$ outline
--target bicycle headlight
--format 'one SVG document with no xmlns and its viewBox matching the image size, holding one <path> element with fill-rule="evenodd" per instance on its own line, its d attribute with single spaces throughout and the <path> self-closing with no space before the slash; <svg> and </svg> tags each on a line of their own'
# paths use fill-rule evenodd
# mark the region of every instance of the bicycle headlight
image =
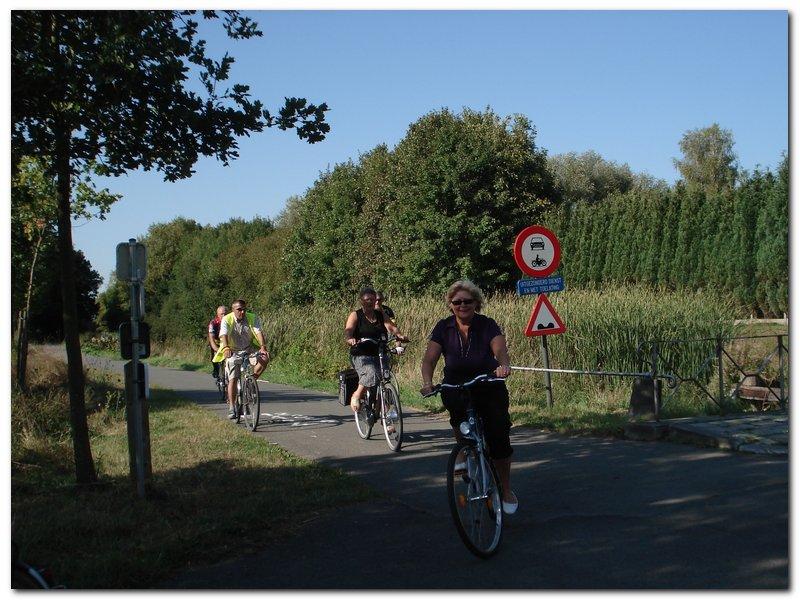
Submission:
<svg viewBox="0 0 800 600">
<path fill-rule="evenodd" d="M 462 434 L 466 436 L 470 435 L 471 429 L 470 424 L 466 421 L 465 421 L 461 423 L 459 428 Z"/>
</svg>

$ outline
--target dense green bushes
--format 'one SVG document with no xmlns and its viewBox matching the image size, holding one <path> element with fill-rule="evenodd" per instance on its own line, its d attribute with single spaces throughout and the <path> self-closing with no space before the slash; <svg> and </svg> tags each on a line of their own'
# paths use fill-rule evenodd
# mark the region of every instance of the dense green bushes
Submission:
<svg viewBox="0 0 800 600">
<path fill-rule="evenodd" d="M 313 300 L 331 300 L 352 294 L 365 283 L 413 294 L 435 291 L 460 277 L 469 277 L 488 291 L 511 289 L 517 273 L 510 250 L 516 231 L 537 220 L 556 197 L 553 178 L 547 168 L 544 152 L 535 145 L 535 128 L 523 117 L 501 118 L 488 109 L 482 113 L 466 110 L 457 115 L 447 110 L 429 113 L 414 123 L 393 151 L 381 145 L 360 158 L 359 163 L 347 162 L 322 175 L 299 204 L 296 224 L 290 232 L 283 259 L 288 277 L 285 298 L 295 303 Z"/>
</svg>

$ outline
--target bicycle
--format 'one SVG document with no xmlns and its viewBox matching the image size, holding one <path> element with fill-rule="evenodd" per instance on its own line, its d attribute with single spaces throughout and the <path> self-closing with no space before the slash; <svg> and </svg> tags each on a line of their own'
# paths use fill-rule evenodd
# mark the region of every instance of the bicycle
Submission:
<svg viewBox="0 0 800 600">
<path fill-rule="evenodd" d="M 257 428 L 260 417 L 260 396 L 256 379 L 253 370 L 260 352 L 237 351 L 232 354 L 236 365 L 241 365 L 241 371 L 239 379 L 235 405 L 236 413 L 235 423 L 240 423 L 243 417 L 246 426 L 254 432 Z"/>
<path fill-rule="evenodd" d="M 466 404 L 466 420 L 459 425 L 462 439 L 458 440 L 449 457 L 447 468 L 447 487 L 450 510 L 460 537 L 469 550 L 478 557 L 485 559 L 495 554 L 499 548 L 502 535 L 503 514 L 502 505 L 502 487 L 498 475 L 487 449 L 482 420 L 476 413 L 469 388 L 480 382 L 501 382 L 505 380 L 486 373 L 460 385 L 441 383 L 434 387 L 432 392 L 423 396 L 428 397 L 438 394 L 444 388 L 460 390 Z"/>
<path fill-rule="evenodd" d="M 393 381 L 393 376 L 388 358 L 389 354 L 400 355 L 403 351 L 403 347 L 388 348 L 389 339 L 384 337 L 379 340 L 371 338 L 360 338 L 356 344 L 372 344 L 378 346 L 378 384 L 373 388 L 367 388 L 366 397 L 362 399 L 359 408 L 355 413 L 355 419 L 358 435 L 363 439 L 369 439 L 373 427 L 380 415 L 386 441 L 391 451 L 399 452 L 403 441 L 403 423 L 402 410 L 397 385 Z M 379 399 L 380 403 L 380 411 L 376 410 L 375 402 Z"/>
</svg>

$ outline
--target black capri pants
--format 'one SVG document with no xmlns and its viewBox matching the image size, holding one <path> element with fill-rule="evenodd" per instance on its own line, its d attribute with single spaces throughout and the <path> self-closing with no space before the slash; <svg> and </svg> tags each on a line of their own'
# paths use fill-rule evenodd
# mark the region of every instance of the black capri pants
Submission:
<svg viewBox="0 0 800 600">
<path fill-rule="evenodd" d="M 473 385 L 470 389 L 476 412 L 483 420 L 485 436 L 491 457 L 500 460 L 510 457 L 513 453 L 509 435 L 511 424 L 509 413 L 509 398 L 508 391 L 504 383 L 486 383 Z M 466 418 L 466 409 L 465 394 L 459 390 L 442 389 L 442 401 L 450 416 L 450 424 L 457 429 Z"/>
</svg>

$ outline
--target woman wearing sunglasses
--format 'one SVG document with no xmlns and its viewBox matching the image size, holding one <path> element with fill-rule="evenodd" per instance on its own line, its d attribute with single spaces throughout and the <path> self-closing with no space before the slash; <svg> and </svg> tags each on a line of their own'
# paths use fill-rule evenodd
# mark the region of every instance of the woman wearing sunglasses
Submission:
<svg viewBox="0 0 800 600">
<path fill-rule="evenodd" d="M 422 394 L 429 394 L 433 388 L 433 374 L 439 358 L 444 355 L 444 382 L 451 384 L 464 383 L 481 374 L 492 372 L 498 377 L 505 378 L 510 374 L 510 363 L 505 337 L 496 321 L 479 313 L 485 301 L 481 290 L 469 280 L 459 280 L 452 284 L 446 294 L 447 305 L 453 314 L 437 323 L 429 337 L 429 341 L 421 366 L 423 382 Z M 472 389 L 472 396 L 477 411 L 483 419 L 488 446 L 503 487 L 503 509 L 508 515 L 516 512 L 519 503 L 510 485 L 510 469 L 512 450 L 509 437 L 510 425 L 508 392 L 504 383 L 476 384 Z M 450 415 L 450 423 L 457 439 L 461 436 L 459 426 L 466 416 L 464 407 L 460 405 L 458 394 L 444 388 L 441 393 L 443 402 Z"/>
</svg>

